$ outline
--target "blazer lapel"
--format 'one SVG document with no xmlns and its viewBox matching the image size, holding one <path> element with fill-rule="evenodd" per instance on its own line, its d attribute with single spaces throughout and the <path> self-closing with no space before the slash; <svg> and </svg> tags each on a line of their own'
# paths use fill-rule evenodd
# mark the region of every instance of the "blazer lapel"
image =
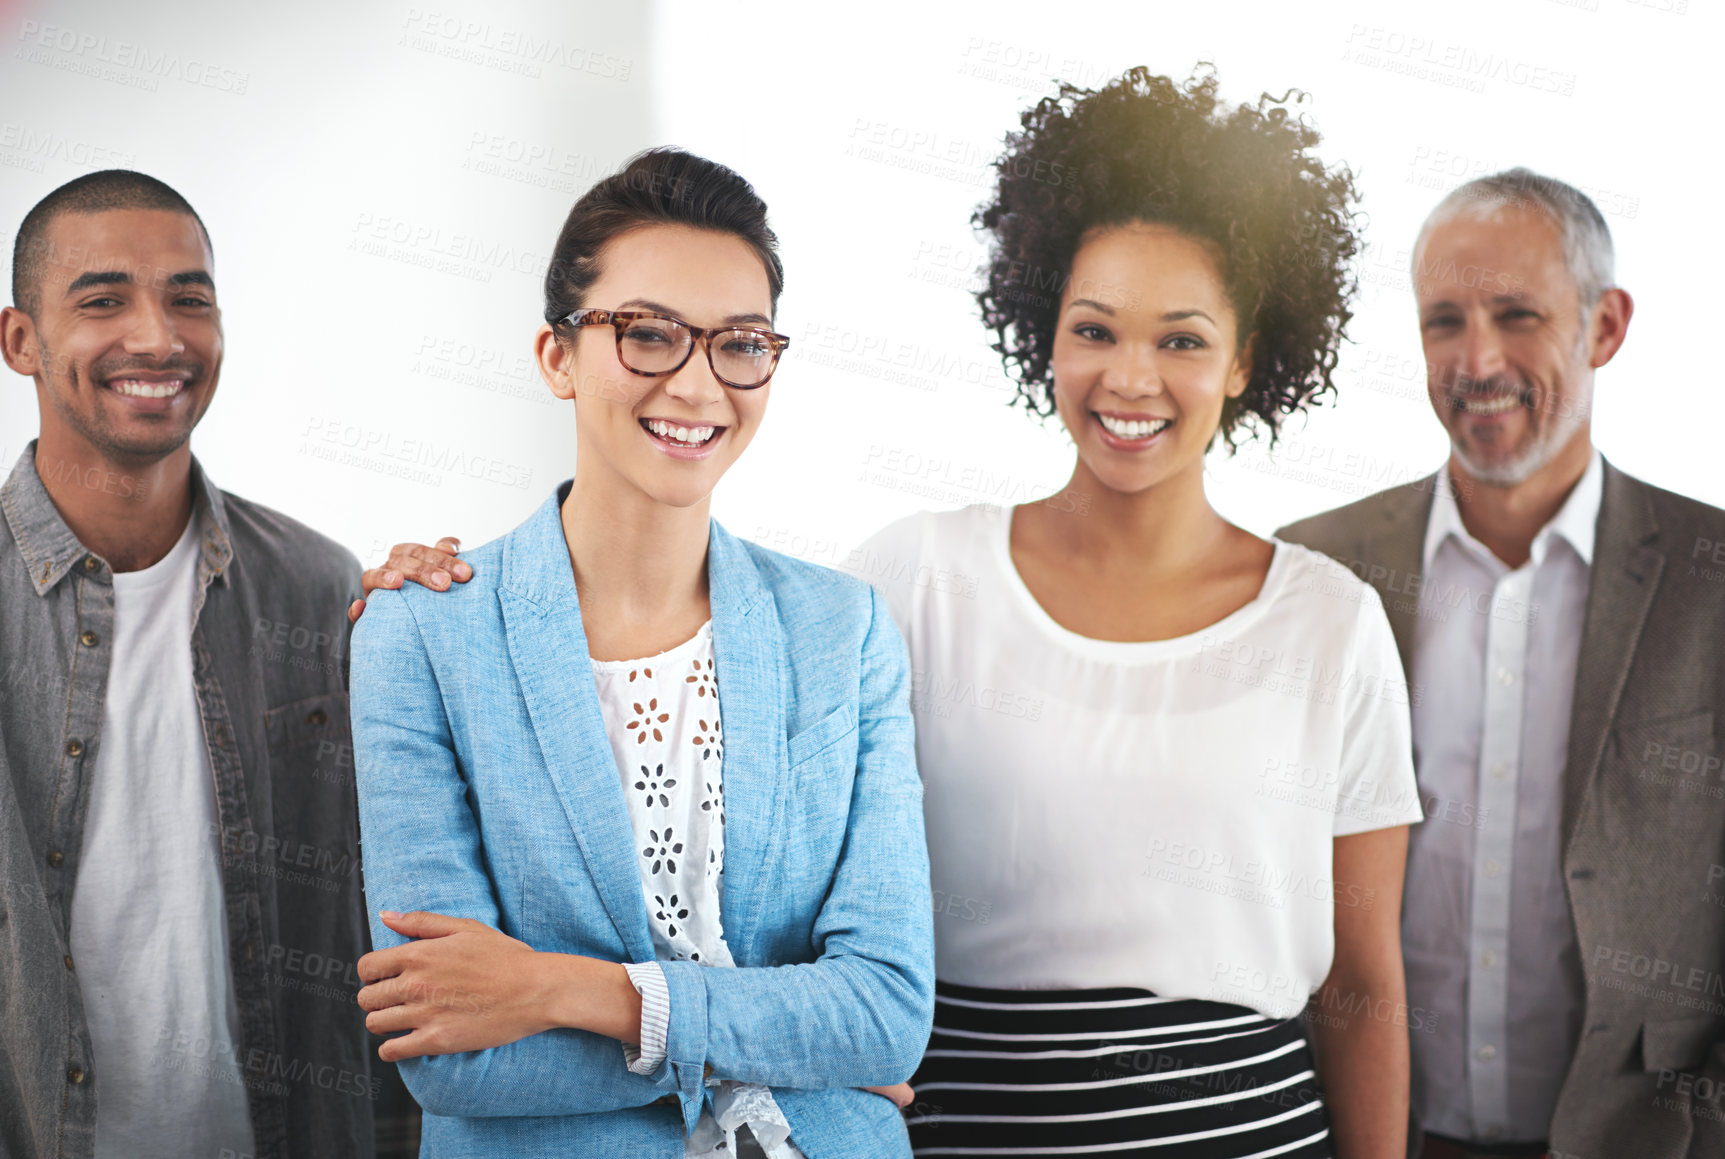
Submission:
<svg viewBox="0 0 1725 1159">
<path fill-rule="evenodd" d="M 1653 545 L 1659 529 L 1651 504 L 1640 483 L 1622 474 L 1607 462 L 1577 671 L 1564 782 L 1563 829 L 1565 854 L 1572 844 L 1581 813 L 1598 770 L 1643 627 L 1662 576 L 1666 556 Z"/>
<path fill-rule="evenodd" d="M 594 883 L 631 962 L 652 961 L 655 956 L 635 859 L 633 830 L 597 696 L 566 543 L 562 533 L 558 496 L 551 498 L 505 545 L 500 595 L 510 654 L 545 765 Z"/>
<path fill-rule="evenodd" d="M 788 783 L 784 735 L 786 715 L 782 636 L 775 602 L 746 548 L 714 521 L 710 531 L 708 565 L 715 659 L 724 745 L 722 772 L 725 807 L 725 868 L 721 915 L 726 942 L 738 964 L 752 964 L 761 912 L 771 901 L 760 896 L 767 853 L 783 829 Z"/>
</svg>

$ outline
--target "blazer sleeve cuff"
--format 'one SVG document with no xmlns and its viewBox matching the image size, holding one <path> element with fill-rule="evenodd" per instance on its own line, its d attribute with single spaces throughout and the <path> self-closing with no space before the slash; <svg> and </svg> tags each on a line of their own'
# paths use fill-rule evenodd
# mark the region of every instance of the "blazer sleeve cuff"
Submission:
<svg viewBox="0 0 1725 1159">
<path fill-rule="evenodd" d="M 666 1052 L 683 1106 L 687 1130 L 692 1131 L 702 1109 L 705 1081 L 710 1073 L 706 1065 L 708 1050 L 708 999 L 705 980 L 711 968 L 690 961 L 657 962 L 670 994 L 670 1016 L 666 1038 Z"/>
<path fill-rule="evenodd" d="M 622 1043 L 627 1068 L 633 1073 L 645 1076 L 654 1073 L 666 1060 L 671 999 L 663 971 L 657 962 L 637 963 L 623 963 L 631 983 L 640 995 L 642 1003 L 641 1024 L 641 1040 L 639 1045 Z"/>
</svg>

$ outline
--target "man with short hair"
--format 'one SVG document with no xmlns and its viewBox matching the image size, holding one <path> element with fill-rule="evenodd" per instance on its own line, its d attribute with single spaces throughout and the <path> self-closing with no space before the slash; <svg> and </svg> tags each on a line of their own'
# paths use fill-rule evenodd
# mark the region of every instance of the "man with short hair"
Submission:
<svg viewBox="0 0 1725 1159">
<path fill-rule="evenodd" d="M 370 1155 L 377 1088 L 353 967 L 368 946 L 360 888 L 341 607 L 358 586 L 358 562 L 337 544 L 284 516 L 214 487 L 187 443 L 217 389 L 224 347 L 209 238 L 193 208 L 170 187 L 144 174 L 105 170 L 55 189 L 25 217 L 14 244 L 13 306 L 0 311 L 0 352 L 10 368 L 35 380 L 41 427 L 0 489 L 0 1049 L 0 1153 L 8 1157 L 322 1157 Z"/>
<path fill-rule="evenodd" d="M 1594 375 L 1623 345 L 1634 303 L 1613 281 L 1611 235 L 1593 202 L 1570 186 L 1520 168 L 1467 183 L 1447 197 L 1426 220 L 1414 250 L 1413 271 L 1430 400 L 1452 443 L 1448 464 L 1434 476 L 1292 525 L 1278 534 L 1346 562 L 1383 597 L 1410 681 L 1417 771 L 1429 820 L 1412 831 L 1402 925 L 1409 1005 L 1436 1015 L 1412 1038 L 1413 1106 L 1426 1159 L 1554 1154 L 1562 1159 L 1669 1159 L 1725 1153 L 1725 790 L 1715 730 L 1725 714 L 1725 583 L 1707 553 L 1725 540 L 1725 513 L 1621 473 L 1591 445 Z"/>
</svg>

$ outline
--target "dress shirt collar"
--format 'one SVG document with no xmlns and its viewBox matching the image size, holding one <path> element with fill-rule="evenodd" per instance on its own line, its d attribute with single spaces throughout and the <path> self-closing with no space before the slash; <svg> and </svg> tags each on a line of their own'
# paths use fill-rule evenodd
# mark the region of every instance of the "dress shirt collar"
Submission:
<svg viewBox="0 0 1725 1159">
<path fill-rule="evenodd" d="M 1585 565 L 1591 566 L 1603 489 L 1603 464 L 1599 450 L 1593 449 L 1587 469 L 1552 520 L 1536 535 L 1532 547 L 1532 562 L 1537 566 L 1543 559 L 1552 535 L 1558 535 L 1567 541 Z M 1468 532 L 1463 522 L 1456 501 L 1447 462 L 1433 480 L 1434 497 L 1422 551 L 1423 567 L 1429 571 L 1440 547 L 1447 538 L 1454 536 L 1462 548 L 1502 565 L 1491 552 Z"/>
</svg>

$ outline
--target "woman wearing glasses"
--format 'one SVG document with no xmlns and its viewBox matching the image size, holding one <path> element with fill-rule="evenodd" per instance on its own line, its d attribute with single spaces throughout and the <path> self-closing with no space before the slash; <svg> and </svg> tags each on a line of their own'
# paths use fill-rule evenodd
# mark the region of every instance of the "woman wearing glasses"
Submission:
<svg viewBox="0 0 1725 1159">
<path fill-rule="evenodd" d="M 353 639 L 352 701 L 367 895 L 378 949 L 359 963 L 369 1024 L 425 1110 L 425 1155 L 731 1156 L 906 1155 L 906 1130 L 892 1101 L 856 1087 L 903 1083 L 926 1040 L 932 1008 L 932 939 L 927 868 L 902 642 L 879 597 L 862 583 L 740 542 L 708 517 L 710 493 L 759 428 L 783 338 L 770 329 L 783 275 L 763 203 L 735 172 L 683 152 L 647 152 L 575 204 L 551 260 L 536 356 L 549 388 L 577 410 L 576 474 L 522 527 L 467 556 L 472 581 L 442 597 L 420 588 L 377 592 Z"/>
<path fill-rule="evenodd" d="M 1045 502 L 916 515 L 877 534 L 859 553 L 860 569 L 883 586 L 909 645 L 936 914 L 937 992 L 934 1037 L 915 1079 L 911 1131 L 916 1154 L 1400 1159 L 1405 1149 L 1409 1059 L 1398 923 L 1407 824 L 1421 819 L 1411 761 L 1407 693 L 1391 631 L 1374 591 L 1325 557 L 1230 525 L 1206 501 L 1204 454 L 1254 427 L 1270 434 L 1329 386 L 1351 290 L 1350 175 L 1326 170 L 1310 151 L 1318 135 L 1272 100 L 1232 109 L 1219 105 L 1213 76 L 1180 85 L 1138 69 L 1095 93 L 1065 88 L 1027 113 L 999 163 L 997 192 L 976 219 L 995 239 L 983 313 L 1031 411 L 1060 418 L 1077 449 L 1071 482 Z M 931 573 L 967 576 L 957 588 L 915 582 Z M 1315 1063 L 1297 1017 L 1310 1001 Z"/>
</svg>

